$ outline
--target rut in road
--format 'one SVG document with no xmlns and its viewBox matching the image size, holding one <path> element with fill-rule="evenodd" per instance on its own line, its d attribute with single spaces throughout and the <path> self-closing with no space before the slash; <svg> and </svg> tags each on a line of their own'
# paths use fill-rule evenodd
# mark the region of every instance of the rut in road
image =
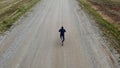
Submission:
<svg viewBox="0 0 120 68">
<path fill-rule="evenodd" d="M 93 24 L 92 25 L 93 22 L 87 15 L 78 5 L 77 1 L 73 0 L 41 0 L 41 2 L 37 4 L 34 8 L 18 21 L 19 25 L 15 26 L 9 33 L 1 38 L 0 43 L 0 68 L 119 68 L 116 60 L 112 55 L 108 48 L 107 47 L 103 45 L 107 45 L 104 41 L 102 37 L 100 36 L 98 28 Z M 59 33 L 58 31 L 61 26 L 64 26 L 67 32 L 66 33 L 66 38 L 64 44 L 64 46 L 61 46 L 61 42 L 59 37 Z"/>
</svg>

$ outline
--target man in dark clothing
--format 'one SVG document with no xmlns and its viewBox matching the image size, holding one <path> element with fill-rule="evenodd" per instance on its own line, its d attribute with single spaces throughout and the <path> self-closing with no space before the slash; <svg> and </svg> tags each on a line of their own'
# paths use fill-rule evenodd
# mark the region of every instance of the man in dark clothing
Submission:
<svg viewBox="0 0 120 68">
<path fill-rule="evenodd" d="M 62 43 L 63 43 L 65 39 L 65 34 L 64 34 L 66 31 L 63 26 L 62 26 L 60 30 L 59 29 L 60 35 L 60 39 L 61 37 Z"/>
</svg>

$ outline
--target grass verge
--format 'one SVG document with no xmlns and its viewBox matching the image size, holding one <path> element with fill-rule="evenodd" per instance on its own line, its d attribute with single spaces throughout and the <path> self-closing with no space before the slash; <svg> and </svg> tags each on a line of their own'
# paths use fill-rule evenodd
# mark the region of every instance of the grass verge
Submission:
<svg viewBox="0 0 120 68">
<path fill-rule="evenodd" d="M 15 4 L 13 6 L 11 5 L 11 7 L 8 8 L 8 10 L 6 10 L 5 14 L 3 13 L 4 16 L 5 16 L 5 14 L 7 14 L 10 13 L 11 11 L 14 11 L 14 12 L 12 12 L 11 14 L 5 17 L 0 21 L 0 33 L 3 33 L 6 31 L 14 24 L 15 21 L 17 21 L 22 15 L 25 14 L 29 9 L 32 8 L 36 3 L 38 3 L 40 0 L 31 0 L 31 2 L 28 3 L 26 3 L 24 5 L 22 4 L 23 2 L 21 2 L 22 0 L 19 3 Z M 20 4 L 19 6 L 16 5 Z M 15 6 L 17 6 L 17 8 Z M 20 4 L 21 3 L 21 4 Z"/>
<path fill-rule="evenodd" d="M 95 20 L 100 26 L 100 27 L 103 31 L 103 32 L 109 39 L 110 40 L 114 39 L 114 41 L 111 41 L 113 45 L 112 45 L 116 50 L 117 48 L 117 50 L 120 54 L 120 32 L 117 27 L 114 26 L 116 25 L 111 24 L 111 23 L 104 19 L 103 18 L 94 8 L 93 9 L 91 5 L 88 1 L 84 0 L 78 0 L 80 3 L 80 7 L 81 5 L 84 6 L 85 10 L 90 14 L 92 15 L 93 19 L 95 19 Z"/>
</svg>

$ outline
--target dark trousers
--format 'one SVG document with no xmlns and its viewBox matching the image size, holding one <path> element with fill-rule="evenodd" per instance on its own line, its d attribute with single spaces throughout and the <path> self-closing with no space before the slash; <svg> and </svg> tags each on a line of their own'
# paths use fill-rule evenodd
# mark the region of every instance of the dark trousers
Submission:
<svg viewBox="0 0 120 68">
<path fill-rule="evenodd" d="M 60 35 L 60 37 L 62 41 L 63 43 L 65 39 L 65 36 L 64 35 Z"/>
</svg>

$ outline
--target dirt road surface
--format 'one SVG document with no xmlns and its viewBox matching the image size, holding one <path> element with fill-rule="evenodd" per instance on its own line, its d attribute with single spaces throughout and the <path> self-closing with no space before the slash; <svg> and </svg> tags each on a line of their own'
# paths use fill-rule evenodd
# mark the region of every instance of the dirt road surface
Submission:
<svg viewBox="0 0 120 68">
<path fill-rule="evenodd" d="M 26 14 L 18 21 L 19 25 L 15 26 L 11 31 L 6 34 L 8 35 L 1 36 L 0 41 L 0 68 L 119 68 L 115 58 L 114 57 L 109 50 L 105 45 L 107 45 L 104 41 L 99 32 L 98 28 L 93 24 L 92 25 L 93 22 L 87 15 L 78 5 L 77 1 L 73 0 L 41 0 L 41 2 L 36 5 L 32 10 Z M 61 26 L 64 26 L 67 32 L 66 33 L 66 38 L 64 44 L 64 46 L 61 46 L 61 42 L 59 37 L 59 33 L 58 31 Z"/>
</svg>

